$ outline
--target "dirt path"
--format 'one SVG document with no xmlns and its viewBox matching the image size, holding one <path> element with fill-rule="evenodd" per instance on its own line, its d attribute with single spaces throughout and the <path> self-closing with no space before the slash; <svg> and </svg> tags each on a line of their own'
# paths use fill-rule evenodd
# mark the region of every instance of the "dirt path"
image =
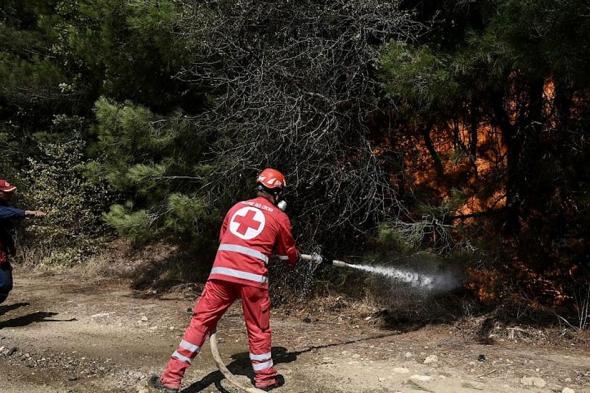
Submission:
<svg viewBox="0 0 590 393">
<path fill-rule="evenodd" d="M 273 356 L 278 370 L 286 376 L 287 384 L 278 393 L 367 392 L 561 392 L 565 386 L 577 392 L 590 392 L 590 353 L 574 340 L 558 347 L 525 343 L 518 340 L 500 340 L 494 345 L 479 345 L 452 325 L 431 326 L 404 333 L 381 329 L 369 318 L 349 318 L 344 311 L 314 315 L 309 318 L 287 316 L 286 310 L 276 310 L 273 316 Z M 159 371 L 177 344 L 190 315 L 193 299 L 178 293 L 150 299 L 140 298 L 123 284 L 86 282 L 62 274 L 54 275 L 16 272 L 16 288 L 0 310 L 0 391 L 4 393 L 28 392 L 147 392 L 145 381 L 150 372 Z M 219 327 L 222 354 L 235 374 L 248 374 L 250 369 L 247 356 L 247 342 L 239 307 L 233 307 L 224 317 Z M 216 370 L 207 347 L 188 373 L 184 392 L 234 392 Z M 424 365 L 425 359 L 434 355 L 438 359 Z M 485 355 L 485 361 L 478 361 L 479 355 Z"/>
</svg>

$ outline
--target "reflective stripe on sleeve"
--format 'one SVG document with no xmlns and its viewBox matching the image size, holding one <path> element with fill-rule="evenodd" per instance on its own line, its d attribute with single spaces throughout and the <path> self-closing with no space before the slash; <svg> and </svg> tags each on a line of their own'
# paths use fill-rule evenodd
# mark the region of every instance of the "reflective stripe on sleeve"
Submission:
<svg viewBox="0 0 590 393">
<path fill-rule="evenodd" d="M 191 359 L 183 355 L 176 351 L 172 354 L 172 357 L 189 364 L 191 364 Z"/>
<path fill-rule="evenodd" d="M 211 274 L 219 274 L 247 280 L 252 281 L 259 283 L 264 283 L 268 281 L 267 277 L 260 275 L 251 273 L 229 268 L 221 267 L 215 267 L 211 270 Z"/>
<path fill-rule="evenodd" d="M 187 341 L 183 339 L 180 344 L 179 346 L 182 348 L 194 353 L 199 351 L 200 347 Z"/>
<path fill-rule="evenodd" d="M 231 244 L 221 244 L 218 249 L 218 251 L 224 251 L 235 252 L 250 256 L 262 260 L 267 265 L 269 260 L 266 255 L 257 250 L 239 245 Z"/>
<path fill-rule="evenodd" d="M 254 371 L 259 371 L 264 370 L 273 366 L 273 361 L 271 360 L 268 361 L 263 363 L 255 364 L 252 365 Z"/>
<path fill-rule="evenodd" d="M 271 352 L 267 352 L 269 353 L 259 354 L 254 354 L 250 353 L 249 356 L 251 360 L 260 361 L 265 361 L 271 359 Z"/>
<path fill-rule="evenodd" d="M 285 255 L 277 255 L 277 258 L 280 260 L 289 260 L 289 257 Z"/>
</svg>

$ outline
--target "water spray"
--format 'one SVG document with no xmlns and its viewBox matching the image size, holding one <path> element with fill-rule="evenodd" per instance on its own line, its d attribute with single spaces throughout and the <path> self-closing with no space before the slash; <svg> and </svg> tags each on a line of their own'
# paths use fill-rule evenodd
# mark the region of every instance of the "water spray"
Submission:
<svg viewBox="0 0 590 393">
<path fill-rule="evenodd" d="M 311 262 L 315 264 L 316 268 L 324 264 L 328 264 L 336 267 L 345 268 L 349 268 L 366 272 L 380 275 L 390 279 L 408 284 L 413 288 L 431 291 L 435 290 L 440 291 L 448 291 L 454 289 L 459 286 L 459 281 L 452 273 L 424 274 L 409 270 L 400 268 L 384 266 L 360 265 L 352 264 L 339 260 L 330 260 L 324 259 L 320 254 L 301 254 L 300 258 Z"/>
</svg>

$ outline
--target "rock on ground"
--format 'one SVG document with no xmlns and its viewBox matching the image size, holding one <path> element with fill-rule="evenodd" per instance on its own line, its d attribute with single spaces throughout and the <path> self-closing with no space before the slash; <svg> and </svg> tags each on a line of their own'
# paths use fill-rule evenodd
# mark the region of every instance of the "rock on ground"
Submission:
<svg viewBox="0 0 590 393">
<path fill-rule="evenodd" d="M 413 375 L 409 378 L 414 381 L 425 382 L 432 380 L 432 378 L 431 376 L 423 375 Z"/>
<path fill-rule="evenodd" d="M 542 378 L 536 377 L 522 377 L 520 381 L 523 385 L 529 386 L 533 386 L 541 388 L 543 388 L 546 386 L 546 382 Z"/>
</svg>

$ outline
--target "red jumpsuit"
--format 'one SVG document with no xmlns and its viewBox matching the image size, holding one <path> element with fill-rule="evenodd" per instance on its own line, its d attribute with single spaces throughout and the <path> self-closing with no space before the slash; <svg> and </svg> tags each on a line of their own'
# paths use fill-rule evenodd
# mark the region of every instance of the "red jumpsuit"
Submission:
<svg viewBox="0 0 590 393">
<path fill-rule="evenodd" d="M 245 322 L 248 333 L 250 357 L 255 374 L 255 382 L 258 387 L 274 384 L 276 374 L 271 356 L 270 302 L 268 288 L 268 272 L 267 265 L 271 255 L 275 254 L 280 260 L 285 260 L 294 265 L 298 258 L 298 252 L 295 246 L 291 231 L 291 226 L 288 216 L 265 198 L 259 197 L 254 199 L 237 203 L 227 213 L 220 232 L 220 245 L 208 280 L 201 296 L 194 308 L 191 321 L 178 348 L 172 355 L 160 379 L 163 384 L 172 388 L 179 388 L 183 376 L 191 361 L 198 353 L 208 334 L 215 329 L 218 321 L 224 313 L 237 298 L 241 298 Z"/>
</svg>

